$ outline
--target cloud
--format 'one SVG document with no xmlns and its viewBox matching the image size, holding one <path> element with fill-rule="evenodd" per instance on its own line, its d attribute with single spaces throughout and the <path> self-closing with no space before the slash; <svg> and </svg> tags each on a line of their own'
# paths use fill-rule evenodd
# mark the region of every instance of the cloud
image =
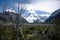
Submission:
<svg viewBox="0 0 60 40">
<path fill-rule="evenodd" d="M 27 8 L 25 9 L 29 9 L 32 10 L 30 9 L 35 10 L 39 10 L 51 13 L 60 8 L 60 1 L 52 0 L 44 0 L 46 1 L 42 0 L 31 0 L 31 3 L 29 4 L 21 4 L 19 5 L 23 7 L 23 5 Z M 18 6 L 17 2 L 15 5 L 16 6 Z"/>
<path fill-rule="evenodd" d="M 51 13 L 60 8 L 60 1 L 42 1 L 44 2 L 33 3 L 26 6 L 28 6 L 27 9 L 30 7 L 32 7 L 34 11 L 35 10 L 39 10 Z"/>
</svg>

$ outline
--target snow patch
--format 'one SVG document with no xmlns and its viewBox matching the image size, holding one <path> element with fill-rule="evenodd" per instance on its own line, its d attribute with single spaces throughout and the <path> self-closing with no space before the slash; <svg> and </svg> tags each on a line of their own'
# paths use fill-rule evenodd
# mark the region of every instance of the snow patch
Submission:
<svg viewBox="0 0 60 40">
<path fill-rule="evenodd" d="M 15 13 L 15 12 L 11 7 L 10 9 L 6 9 L 6 12 L 11 12 Z"/>
</svg>

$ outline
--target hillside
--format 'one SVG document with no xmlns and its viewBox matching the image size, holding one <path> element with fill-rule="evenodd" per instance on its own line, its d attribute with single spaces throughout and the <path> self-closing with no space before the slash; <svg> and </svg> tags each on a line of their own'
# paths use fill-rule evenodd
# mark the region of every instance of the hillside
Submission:
<svg viewBox="0 0 60 40">
<path fill-rule="evenodd" d="M 29 23 L 22 16 L 20 17 L 20 14 L 17 13 L 13 13 L 13 12 L 4 12 L 4 13 L 0 13 L 0 22 L 7 22 L 7 23 L 11 23 L 14 22 L 15 24 L 16 22 L 20 22 L 20 23 Z M 20 19 L 20 18 L 22 18 Z"/>
<path fill-rule="evenodd" d="M 59 24 L 60 24 L 60 9 L 59 9 L 54 12 L 52 14 L 45 22 L 48 23 Z"/>
</svg>

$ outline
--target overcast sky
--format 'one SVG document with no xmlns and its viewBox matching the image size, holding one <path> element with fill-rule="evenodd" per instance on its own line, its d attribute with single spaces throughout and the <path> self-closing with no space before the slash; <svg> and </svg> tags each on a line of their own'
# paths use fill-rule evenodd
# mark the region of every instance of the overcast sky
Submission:
<svg viewBox="0 0 60 40">
<path fill-rule="evenodd" d="M 2 9 L 3 5 L 7 5 L 9 9 L 10 8 L 15 8 L 13 9 L 17 11 L 17 7 L 14 7 L 18 5 L 17 4 L 19 1 L 22 5 L 22 3 L 26 5 L 27 9 L 26 7 L 27 10 L 32 10 L 30 9 L 35 10 L 45 11 L 51 13 L 60 8 L 60 0 L 0 0 L 0 11 L 2 11 Z"/>
<path fill-rule="evenodd" d="M 38 0 L 34 2 L 33 2 L 27 6 L 29 7 L 27 8 L 31 8 L 30 7 L 34 9 L 32 10 L 38 10 L 45 11 L 51 13 L 60 8 L 60 1 L 56 0 L 40 0 L 42 1 Z"/>
</svg>

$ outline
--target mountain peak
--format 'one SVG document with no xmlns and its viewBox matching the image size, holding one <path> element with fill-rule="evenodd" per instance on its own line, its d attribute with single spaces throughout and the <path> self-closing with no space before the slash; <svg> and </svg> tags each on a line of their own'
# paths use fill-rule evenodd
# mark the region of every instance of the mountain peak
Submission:
<svg viewBox="0 0 60 40">
<path fill-rule="evenodd" d="M 32 10 L 28 10 L 25 12 L 23 12 L 27 14 L 23 17 L 30 23 L 32 23 L 38 21 L 36 22 L 40 21 L 38 22 L 44 22 L 50 15 L 50 13 L 42 11 L 38 11 Z"/>
</svg>

